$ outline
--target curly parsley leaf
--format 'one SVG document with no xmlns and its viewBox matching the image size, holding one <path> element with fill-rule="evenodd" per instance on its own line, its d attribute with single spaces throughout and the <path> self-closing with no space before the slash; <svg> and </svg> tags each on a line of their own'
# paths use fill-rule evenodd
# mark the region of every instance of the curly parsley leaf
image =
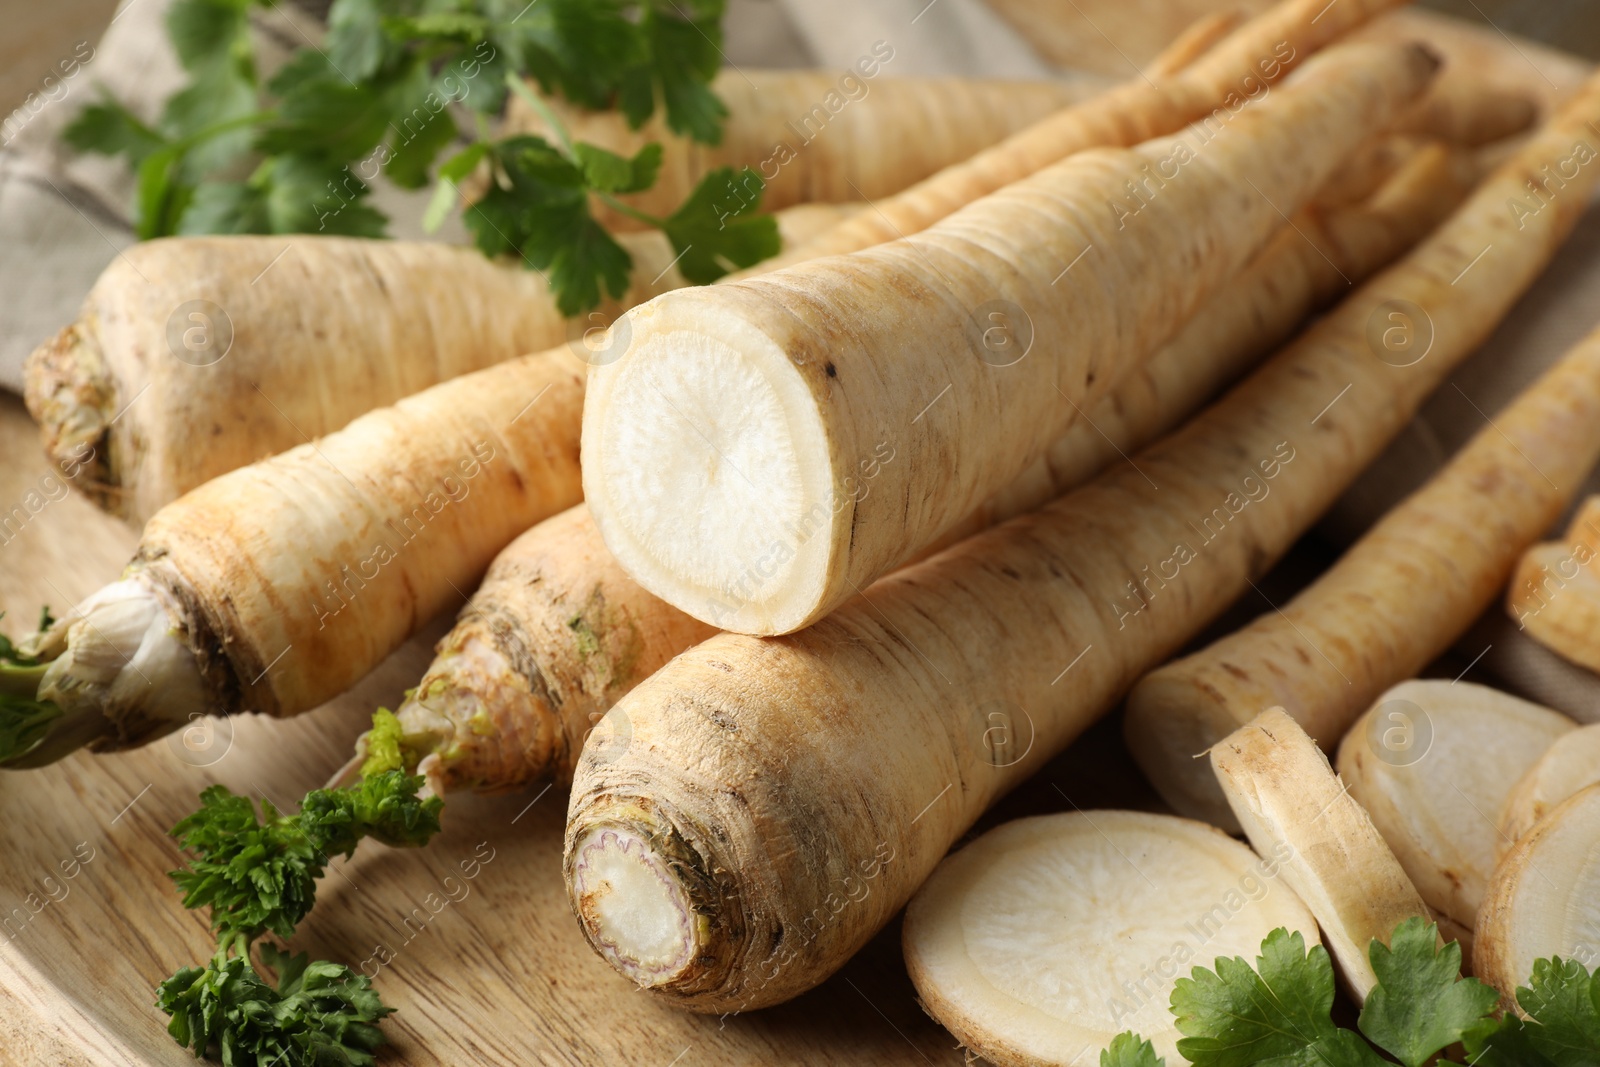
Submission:
<svg viewBox="0 0 1600 1067">
<path fill-rule="evenodd" d="M 1370 995 L 1360 1015 L 1359 1028 L 1373 1042 L 1397 1058 L 1406 1067 L 1423 1067 L 1437 1052 L 1457 1042 L 1492 1015 L 1499 998 L 1494 989 L 1475 979 L 1460 979 L 1461 947 L 1453 941 L 1436 950 L 1437 927 L 1420 918 L 1407 919 L 1395 931 L 1388 947 L 1374 940 L 1368 954 L 1380 984 Z"/>
<path fill-rule="evenodd" d="M 758 174 L 748 166 L 739 171 L 726 167 L 709 172 L 678 210 L 661 225 L 679 255 L 678 267 L 691 284 L 709 284 L 735 269 L 751 266 L 778 253 L 782 244 L 775 217 L 757 214 L 765 186 Z"/>
<path fill-rule="evenodd" d="M 1196 967 L 1189 978 L 1178 979 L 1170 1003 L 1183 1037 L 1178 1043 L 1179 1052 L 1199 1067 L 1242 1067 L 1282 1058 L 1287 1065 L 1336 1031 L 1330 1015 L 1334 994 L 1334 972 L 1327 952 L 1320 944 L 1307 952 L 1302 934 L 1279 928 L 1266 938 L 1254 968 L 1242 958 L 1217 958 L 1214 971 Z"/>
<path fill-rule="evenodd" d="M 1102 1051 L 1100 1058 L 1100 1067 L 1165 1067 L 1165 1060 L 1156 1054 L 1150 1042 L 1129 1031 L 1116 1036 L 1106 1050 Z"/>
<path fill-rule="evenodd" d="M 411 776 L 395 768 L 364 778 L 352 788 L 313 790 L 303 801 L 299 818 L 303 831 L 327 855 L 352 853 L 361 839 L 368 836 L 394 847 L 424 846 L 439 830 L 443 800 L 435 795 L 422 800 L 417 795 L 425 780 L 419 776 Z"/>
<path fill-rule="evenodd" d="M 370 980 L 344 966 L 284 952 L 269 944 L 261 945 L 262 962 L 279 974 L 276 988 L 261 978 L 243 955 L 217 959 L 208 968 L 184 967 L 157 988 L 157 1006 L 171 1018 L 167 1031 L 179 1043 L 201 1056 L 218 1055 L 225 1064 L 292 1067 L 364 1067 L 374 1063 L 374 1052 L 386 1041 L 377 1023 L 392 1012 L 372 988 Z"/>
</svg>

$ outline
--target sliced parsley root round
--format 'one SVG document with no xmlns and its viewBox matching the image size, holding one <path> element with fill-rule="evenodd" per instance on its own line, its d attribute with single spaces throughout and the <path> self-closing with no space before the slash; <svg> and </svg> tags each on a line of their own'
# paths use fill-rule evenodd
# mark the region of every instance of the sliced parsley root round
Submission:
<svg viewBox="0 0 1600 1067">
<path fill-rule="evenodd" d="M 834 257 L 728 285 L 669 294 L 628 314 L 632 343 L 620 359 L 591 371 L 583 430 L 585 496 L 607 544 L 641 585 L 693 616 L 740 633 L 782 634 L 801 628 L 923 549 L 1038 459 L 1084 405 L 1096 403 L 1171 336 L 1203 301 L 1251 260 L 1283 224 L 1279 208 L 1299 207 L 1364 136 L 1424 89 L 1438 62 L 1419 45 L 1347 46 L 1319 56 L 1293 85 L 1233 119 L 1226 136 L 1202 143 L 1201 130 L 1128 149 L 1082 153 L 973 204 L 922 234 L 853 256 Z M 1128 218 L 1108 209 L 1157 166 L 1184 159 L 1182 174 Z M 1085 255 L 1085 280 L 1056 284 Z M 904 457 L 879 463 L 889 447 Z M 856 488 L 871 467 L 871 486 Z"/>
<path fill-rule="evenodd" d="M 1391 931 L 1408 918 L 1430 916 L 1426 905 L 1361 806 L 1346 793 L 1317 744 L 1280 707 L 1268 710 L 1211 748 L 1209 761 L 1250 843 L 1262 855 L 1281 859 L 1281 878 L 1311 910 L 1346 983 L 1361 1003 L 1379 982 L 1368 955 L 1373 940 L 1386 943 Z"/>
<path fill-rule="evenodd" d="M 1351 794 L 1366 810 L 1427 904 L 1464 926 L 1473 927 L 1495 862 L 1499 815 L 1516 780 L 1555 743 L 1576 728 L 1574 723 L 1559 713 L 1490 688 L 1469 683 L 1429 680 L 1406 682 L 1388 689 L 1348 731 L 1338 751 L 1337 767 Z"/>
<path fill-rule="evenodd" d="M 1317 942 L 1317 922 L 1291 890 L 1274 876 L 1278 867 L 1212 827 L 1175 817 L 1126 811 L 1085 811 L 1022 819 L 990 831 L 945 859 L 907 907 L 903 935 L 907 967 L 924 1007 L 974 1054 L 1004 1067 L 1087 1063 L 1121 1031 L 1136 1030 L 1173 1064 L 1181 1034 L 1167 1006 L 1177 980 L 1217 957 L 1252 956 L 1266 935 L 1281 926 Z"/>
<path fill-rule="evenodd" d="M 1527 832 L 1555 807 L 1587 786 L 1600 782 L 1600 722 L 1567 733 L 1527 770 L 1508 795 L 1499 820 L 1498 854 L 1503 857 Z"/>
<path fill-rule="evenodd" d="M 855 202 L 884 198 L 972 155 L 1056 111 L 1082 101 L 1091 89 L 1058 83 L 945 78 L 860 77 L 858 72 L 745 70 L 724 69 L 711 86 L 728 111 L 718 142 L 711 146 L 672 136 L 663 113 L 634 130 L 620 112 L 591 112 L 549 96 L 543 102 L 573 138 L 630 158 L 652 141 L 664 145 L 658 181 L 646 191 L 620 197 L 630 207 L 659 216 L 671 213 L 711 171 L 721 167 L 755 167 L 767 179 L 762 201 L 768 211 L 806 202 Z M 503 134 L 554 135 L 549 122 L 517 94 L 510 99 Z M 880 42 L 876 53 L 861 60 L 874 71 L 893 75 L 893 49 Z M 599 213 L 608 229 L 636 229 L 641 223 L 615 211 Z"/>
<path fill-rule="evenodd" d="M 1600 932 L 1600 786 L 1590 785 L 1553 809 L 1528 832 L 1498 866 L 1488 888 L 1478 921 L 1474 954 L 1475 974 L 1499 990 L 1508 1010 L 1517 1006 L 1519 989 L 1535 971 L 1535 961 L 1555 956 L 1592 965 Z M 1595 1062 L 1600 1056 L 1600 991 L 1596 991 L 1590 1012 L 1597 1021 L 1592 1030 L 1591 1059 L 1561 1062 Z M 1523 998 L 1520 1007 L 1525 1013 L 1533 1007 Z"/>
</svg>

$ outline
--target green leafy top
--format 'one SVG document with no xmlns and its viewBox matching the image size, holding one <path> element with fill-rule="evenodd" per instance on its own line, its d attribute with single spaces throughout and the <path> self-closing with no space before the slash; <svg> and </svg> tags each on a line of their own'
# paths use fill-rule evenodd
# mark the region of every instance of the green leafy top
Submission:
<svg viewBox="0 0 1600 1067">
<path fill-rule="evenodd" d="M 47 669 L 45 659 L 23 653 L 4 633 L 0 633 L 0 766 L 19 760 L 39 749 L 48 737 L 52 727 L 62 716 L 61 708 L 53 702 L 38 699 L 38 690 Z M 41 633 L 49 629 L 55 620 L 46 606 L 41 612 L 39 627 Z"/>
<path fill-rule="evenodd" d="M 283 815 L 270 801 L 262 800 L 260 818 L 252 801 L 216 784 L 201 793 L 201 808 L 177 824 L 172 832 L 183 848 L 196 854 L 185 868 L 171 872 L 188 908 L 210 907 L 212 926 L 224 942 L 242 937 L 247 943 L 269 931 L 286 940 L 315 903 L 315 881 L 323 874 L 331 854 L 351 855 L 361 837 L 370 836 L 391 845 L 424 845 L 439 828 L 440 798 L 419 799 L 417 793 L 424 780 L 393 769 L 363 780 L 352 788 L 308 792 L 297 815 Z"/>
<path fill-rule="evenodd" d="M 374 1063 L 374 1051 L 386 1040 L 376 1023 L 395 1010 L 384 1006 L 369 979 L 339 965 L 323 961 L 310 962 L 307 954 L 292 955 L 264 942 L 260 950 L 263 962 L 279 975 L 275 986 L 261 979 L 244 956 L 219 957 L 207 968 L 189 967 L 181 969 L 157 988 L 157 1005 L 172 1018 L 167 1029 L 174 1039 L 200 1056 L 217 1053 L 225 1064 L 285 1067 L 361 1067 Z"/>
<path fill-rule="evenodd" d="M 526 93 L 523 78 L 587 108 L 618 108 L 636 129 L 660 107 L 672 131 L 716 144 L 727 111 L 708 86 L 720 66 L 724 0 L 350 0 L 333 0 L 325 47 L 301 49 L 265 83 L 255 62 L 248 12 L 271 0 L 174 0 L 166 26 L 189 80 L 149 125 L 111 98 L 87 107 L 63 135 L 77 149 L 125 156 L 138 175 L 135 216 L 138 237 L 212 233 L 319 233 L 382 237 L 386 218 L 364 201 L 380 171 L 402 188 L 422 188 L 441 153 L 465 136 L 456 117 L 472 117 L 478 139 L 440 169 L 441 185 L 427 221 L 435 225 L 456 199 L 456 183 L 485 162 L 495 185 L 466 221 L 486 254 L 514 253 L 549 276 L 564 314 L 596 307 L 603 291 L 621 296 L 632 262 L 591 216 L 590 200 L 643 190 L 655 182 L 661 150 L 652 144 L 630 161 L 559 134 L 560 150 L 536 138 L 489 139 L 481 132 L 504 105 L 509 86 Z M 684 260 L 685 276 L 702 283 L 776 252 L 776 226 L 747 218 L 728 228 L 721 221 L 755 209 L 723 210 L 715 232 L 707 226 L 710 177 L 671 220 L 640 218 L 667 231 Z"/>
<path fill-rule="evenodd" d="M 1455 942 L 1437 948 L 1437 927 L 1415 917 L 1399 925 L 1387 947 L 1375 940 L 1368 951 L 1379 981 L 1358 1018 L 1359 1033 L 1336 1026 L 1332 1019 L 1334 976 L 1330 958 L 1320 945 L 1307 950 L 1302 936 L 1280 928 L 1268 936 L 1253 967 L 1241 958 L 1216 960 L 1213 971 L 1198 967 L 1174 987 L 1170 1005 L 1182 1034 L 1177 1051 L 1196 1067 L 1379 1067 L 1396 1061 L 1408 1067 L 1423 1067 L 1445 1048 L 1462 1043 L 1473 1067 L 1596 1067 L 1600 1062 L 1600 981 L 1574 961 L 1539 960 L 1529 988 L 1518 989 L 1518 1003 L 1530 1018 L 1496 1017 L 1497 992 L 1477 979 L 1460 979 L 1461 951 Z M 1120 1035 L 1101 1056 L 1102 1067 L 1160 1067 L 1164 1062 L 1132 1033 Z"/>
</svg>

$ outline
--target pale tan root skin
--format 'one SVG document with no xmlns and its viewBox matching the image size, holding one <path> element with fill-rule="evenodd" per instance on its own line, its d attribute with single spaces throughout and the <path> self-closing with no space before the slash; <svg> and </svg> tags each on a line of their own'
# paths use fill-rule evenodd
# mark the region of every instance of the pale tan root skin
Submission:
<svg viewBox="0 0 1600 1067">
<path fill-rule="evenodd" d="M 440 644 L 434 662 L 398 714 L 410 744 L 431 754 L 444 789 L 514 789 L 553 776 L 560 784 L 570 780 L 579 749 L 606 711 L 625 693 L 679 652 L 713 635 L 714 629 L 666 606 L 632 581 L 608 553 L 582 504 L 529 530 L 499 554 L 456 626 Z M 620 721 L 612 719 L 605 730 L 618 730 Z"/>
<path fill-rule="evenodd" d="M 1600 455 L 1600 333 L 1588 337 L 1484 427 L 1444 469 L 1373 528 L 1336 565 L 1291 601 L 1209 647 L 1153 672 L 1129 695 L 1126 728 L 1144 770 L 1168 802 L 1184 813 L 1231 826 L 1224 799 L 1212 779 L 1189 758 L 1267 706 L 1282 705 L 1322 746 L 1330 749 L 1384 689 L 1415 674 L 1453 643 L 1498 596 L 1521 553 L 1560 516 Z"/>
<path fill-rule="evenodd" d="M 665 218 L 675 212 L 708 172 L 720 167 L 752 167 L 763 180 L 762 209 L 773 210 L 803 203 L 855 203 L 887 197 L 1090 95 L 1091 87 L 1053 83 L 950 78 L 896 78 L 893 42 L 878 42 L 862 49 L 861 69 L 830 71 L 723 70 L 711 86 L 730 111 L 717 146 L 692 142 L 670 131 L 661 113 L 633 131 L 618 112 L 588 112 L 557 99 L 545 100 L 574 138 L 631 156 L 653 141 L 664 146 L 660 177 L 648 191 L 620 198 L 636 209 Z M 548 124 L 525 101 L 513 95 L 507 109 L 506 132 L 549 136 Z M 604 211 L 601 219 L 609 229 L 636 230 L 643 224 L 618 212 Z"/>
<path fill-rule="evenodd" d="M 634 284 L 623 298 L 575 320 L 562 317 L 542 276 L 517 264 L 492 262 L 474 250 L 437 244 L 296 235 L 168 238 L 139 244 L 117 258 L 97 281 L 76 321 L 37 349 L 26 366 L 26 399 L 52 461 L 72 483 L 105 508 L 139 525 L 180 495 L 222 474 L 341 428 L 353 418 L 448 379 L 567 341 L 580 346 L 585 331 L 610 323 L 621 310 L 687 283 L 674 265 L 676 255 L 663 233 L 649 232 L 622 237 L 634 261 Z M 810 206 L 778 215 L 784 241 L 803 242 L 851 215 L 853 208 Z"/>
<path fill-rule="evenodd" d="M 1587 787 L 1552 810 L 1524 836 L 1498 866 L 1479 913 L 1474 946 L 1475 975 L 1500 991 L 1502 1008 L 1520 1013 L 1515 991 L 1527 983 L 1535 959 L 1557 957 L 1577 960 L 1592 971 L 1600 947 L 1595 944 L 1600 921 L 1600 879 L 1596 875 L 1596 857 L 1600 852 L 1600 784 Z"/>
<path fill-rule="evenodd" d="M 620 701 L 632 737 L 624 752 L 599 762 L 580 754 L 569 810 L 566 864 L 571 885 L 574 845 L 613 826 L 647 842 L 693 900 L 698 927 L 685 966 L 649 979 L 656 996 L 692 1011 L 737 1011 L 782 1001 L 822 981 L 896 913 L 949 847 L 994 799 L 1031 774 L 1115 702 L 1140 675 L 1168 657 L 1270 566 L 1402 427 L 1441 379 L 1482 341 L 1548 261 L 1581 212 L 1587 192 L 1554 202 L 1519 229 L 1505 204 L 1542 165 L 1564 158 L 1600 109 L 1600 83 L 1594 83 L 1571 110 L 1406 259 L 1376 277 L 1211 409 L 1137 459 L 1142 472 L 1115 469 L 1080 491 L 887 578 L 810 629 L 776 640 L 721 634 L 677 657 Z M 1438 326 L 1429 358 L 1402 368 L 1374 360 L 1363 335 L 1375 310 L 1394 298 L 1433 308 Z M 1186 560 L 1145 599 L 1129 599 L 1129 586 L 1162 560 Z M 587 938 L 605 940 L 602 919 L 577 892 L 573 900 Z M 1462 271 L 1490 240 L 1505 254 L 1493 272 Z M 1312 422 L 1341 391 L 1344 401 Z"/>
<path fill-rule="evenodd" d="M 1288 0 L 1244 24 L 1169 77 L 1140 77 L 1074 107 L 1063 110 L 889 198 L 877 200 L 870 218 L 864 213 L 822 237 L 777 258 L 774 268 L 821 256 L 858 251 L 923 230 L 959 208 L 1073 154 L 1094 147 L 1129 146 L 1172 133 L 1196 121 L 1237 112 L 1321 48 L 1380 13 L 1399 4 L 1400 0 L 1346 0 L 1330 8 L 1313 0 Z"/>
<path fill-rule="evenodd" d="M 1433 916 L 1365 811 L 1345 790 L 1319 747 L 1282 708 L 1269 709 L 1222 740 L 1210 752 L 1210 763 L 1247 838 L 1261 855 L 1288 853 L 1281 876 L 1315 914 L 1348 989 L 1361 1004 L 1379 982 L 1367 952 L 1373 939 L 1386 943 L 1394 930 L 1406 918 Z"/>
<path fill-rule="evenodd" d="M 622 357 L 591 372 L 584 429 L 585 495 L 607 544 L 640 583 L 676 607 L 723 629 L 781 634 L 809 624 L 879 576 L 908 560 L 1037 460 L 1084 407 L 1107 393 L 1184 322 L 1201 301 L 1244 266 L 1283 224 L 1279 209 L 1295 208 L 1316 190 L 1342 155 L 1426 86 L 1435 62 L 1421 47 L 1331 49 L 1261 105 L 1241 111 L 1218 137 L 1200 128 L 1134 149 L 1082 153 L 962 210 L 919 236 L 851 256 L 834 257 L 726 285 L 673 294 L 630 312 L 631 346 Z M 716 479 L 736 479 L 724 442 L 737 450 L 757 418 L 793 469 L 774 473 L 758 517 Z M 713 449 L 712 488 L 739 515 L 721 514 L 710 499 L 672 517 L 659 518 L 666 477 L 686 477 L 681 466 L 664 470 L 648 456 L 704 453 Z M 693 420 L 665 396 L 657 378 L 731 388 L 723 375 L 700 368 L 738 367 L 737 386 L 749 400 L 716 407 L 692 393 Z M 1018 356 L 992 349 L 993 317 L 1026 320 L 1034 342 Z M 1140 182 L 1174 160 L 1185 161 L 1151 199 L 1125 202 L 1127 181 Z M 673 522 L 737 531 L 737 542 L 699 551 L 703 538 Z M 901 458 L 880 464 L 868 492 L 853 491 L 864 461 L 887 448 Z M 1065 277 L 1086 256 L 1082 278 Z"/>
<path fill-rule="evenodd" d="M 940 550 L 996 523 L 1024 513 L 1078 485 L 1169 431 L 1272 349 L 1290 338 L 1306 317 L 1410 248 L 1461 203 L 1480 175 L 1471 159 L 1436 144 L 1415 146 L 1415 151 L 1366 202 L 1328 211 L 1304 211 L 1278 235 L 1236 279 L 1205 303 L 1183 329 L 1104 399 L 1090 407 L 1027 471 L 936 541 Z"/>
<path fill-rule="evenodd" d="M 198 658 L 215 711 L 290 715 L 318 706 L 365 675 L 422 623 L 452 604 L 519 532 L 580 500 L 577 429 L 585 365 L 564 346 L 454 379 L 361 418 L 317 442 L 221 476 L 161 510 L 149 521 L 130 569 L 160 584 L 181 608 L 173 624 Z M 182 724 L 171 721 L 103 740 L 101 748 L 127 747 Z"/>
</svg>

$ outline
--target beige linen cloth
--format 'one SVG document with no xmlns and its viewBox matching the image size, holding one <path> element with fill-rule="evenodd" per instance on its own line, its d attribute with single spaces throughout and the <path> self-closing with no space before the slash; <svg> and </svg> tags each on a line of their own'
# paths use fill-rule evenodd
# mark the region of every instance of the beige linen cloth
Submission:
<svg viewBox="0 0 1600 1067">
<path fill-rule="evenodd" d="M 134 238 L 126 215 L 133 181 L 120 164 L 97 157 L 74 157 L 58 140 L 60 131 L 102 84 L 149 119 L 182 79 L 161 24 L 168 0 L 125 0 L 100 40 L 65 41 L 61 33 L 45 34 L 30 56 L 43 75 L 92 50 L 92 58 L 48 83 L 41 81 L 0 133 L 0 387 L 20 389 L 22 361 L 33 346 L 71 320 L 94 279 Z M 879 40 L 895 47 L 888 76 L 956 75 L 1010 78 L 1129 76 L 1170 31 L 1176 19 L 1216 5 L 1212 0 L 1086 0 L 1074 5 L 1085 26 L 1056 35 L 1017 32 L 996 10 L 1027 26 L 1027 0 L 894 0 L 732 0 L 727 23 L 726 59 L 734 67 L 847 67 Z M 1488 343 L 1433 398 L 1410 428 L 1360 480 L 1321 525 L 1324 538 L 1345 545 L 1433 471 L 1520 390 L 1600 321 L 1600 209 L 1590 213 L 1552 267 Z M 1600 680 L 1523 637 L 1496 604 L 1462 640 L 1455 652 L 1503 685 L 1587 721 L 1600 721 Z M 263 48 L 281 56 L 320 32 L 314 15 L 286 3 L 254 17 Z M 391 234 L 414 238 L 426 195 L 381 188 L 375 195 L 391 219 Z M 1093 74 L 1052 66 L 1041 53 L 1094 68 Z M 94 9 L 106 0 L 69 0 L 68 7 Z M 1600 491 L 1600 481 L 1592 477 L 1587 491 Z M 19 102 L 0 99 L 0 111 Z M 14 91 L 12 77 L 0 91 Z"/>
</svg>

